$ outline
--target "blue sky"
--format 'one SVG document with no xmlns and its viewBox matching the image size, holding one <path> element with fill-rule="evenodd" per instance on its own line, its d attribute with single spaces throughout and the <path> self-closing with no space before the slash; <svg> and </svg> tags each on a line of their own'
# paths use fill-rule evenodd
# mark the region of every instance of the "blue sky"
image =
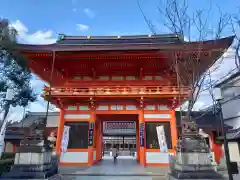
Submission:
<svg viewBox="0 0 240 180">
<path fill-rule="evenodd" d="M 141 13 L 137 4 L 137 0 L 2 0 L 0 8 L 0 18 L 7 18 L 14 27 L 18 30 L 19 36 L 19 41 L 23 43 L 38 44 L 47 44 L 55 42 L 58 34 L 61 33 L 72 35 L 121 35 L 144 34 L 149 34 L 151 33 Z M 189 12 L 191 13 L 198 9 L 203 9 L 208 10 L 211 3 L 212 5 L 212 9 L 208 19 L 213 25 L 215 20 L 219 13 L 218 6 L 222 12 L 236 12 L 236 7 L 240 5 L 239 0 L 232 0 L 228 1 L 224 0 L 189 0 Z M 148 17 L 155 24 L 159 30 L 158 33 L 166 33 L 167 29 L 163 26 L 159 12 L 157 12 L 157 6 L 161 6 L 161 0 L 139 0 L 141 7 Z M 29 109 L 32 111 L 45 111 L 45 107 L 46 103 L 39 97 L 39 101 L 30 105 Z M 32 85 L 36 92 L 40 93 L 42 89 L 44 82 L 35 77 L 33 78 Z M 233 61 L 228 60 L 223 67 L 233 67 L 234 65 Z M 219 74 L 224 75 L 222 70 L 217 73 L 216 78 L 219 78 Z M 204 98 L 198 104 L 203 105 Z M 222 68 L 226 71 L 226 68 Z"/>
<path fill-rule="evenodd" d="M 130 34 L 149 34 L 150 32 L 142 16 L 137 4 L 137 0 L 76 0 L 23 0 L 19 1 L 13 0 L 8 0 L 1 2 L 0 11 L 0 16 L 7 18 L 11 21 L 20 20 L 28 29 L 30 34 L 40 30 L 44 31 L 51 30 L 54 36 L 59 33 L 82 35 L 95 35 Z M 209 8 L 209 2 L 212 2 L 214 8 L 211 12 L 216 13 L 217 11 L 216 2 L 223 12 L 235 11 L 237 5 L 240 5 L 239 0 L 232 0 L 227 3 L 223 0 L 190 0 L 189 7 L 193 12 L 196 7 L 203 9 Z M 141 6 L 151 20 L 157 24 L 161 24 L 159 14 L 156 10 L 161 1 L 159 0 L 140 0 Z M 84 29 L 77 28 L 77 24 L 81 24 L 89 28 L 82 28 Z"/>
</svg>

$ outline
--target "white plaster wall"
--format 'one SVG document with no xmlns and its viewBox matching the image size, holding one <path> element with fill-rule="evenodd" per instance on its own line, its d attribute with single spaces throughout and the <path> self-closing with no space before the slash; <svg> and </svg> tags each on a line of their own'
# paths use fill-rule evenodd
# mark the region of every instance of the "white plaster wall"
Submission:
<svg viewBox="0 0 240 180">
<path fill-rule="evenodd" d="M 58 126 L 59 116 L 60 115 L 49 115 L 47 118 L 47 125 L 45 126 L 50 127 L 57 127 Z"/>
<path fill-rule="evenodd" d="M 98 106 L 96 110 L 108 110 L 109 109 L 108 106 L 100 105 L 102 106 Z"/>
<path fill-rule="evenodd" d="M 226 84 L 222 86 L 222 92 L 224 99 L 222 105 L 222 109 L 223 117 L 224 119 L 228 119 L 230 120 L 225 120 L 225 124 L 226 124 L 233 127 L 233 129 L 236 129 L 240 127 L 240 99 L 238 98 L 234 99 L 234 97 L 240 95 L 240 76 L 237 77 Z M 234 86 L 236 87 L 233 87 Z"/>
<path fill-rule="evenodd" d="M 222 110 L 224 121 L 225 124 L 233 127 L 233 129 L 237 129 L 240 128 L 240 99 L 238 98 L 234 99 L 234 97 L 238 96 L 240 93 L 240 86 L 239 88 L 240 82 L 240 76 L 237 77 L 221 87 L 223 96 L 224 98 L 222 105 Z"/>
<path fill-rule="evenodd" d="M 88 163 L 88 152 L 66 152 L 66 153 L 62 155 L 60 160 L 61 162 L 76 163 Z"/>
<path fill-rule="evenodd" d="M 90 118 L 90 114 L 66 114 L 65 113 L 64 118 L 69 119 L 89 119 Z"/>
<path fill-rule="evenodd" d="M 77 106 L 69 106 L 68 105 L 67 110 L 77 110 Z"/>
<path fill-rule="evenodd" d="M 157 118 L 162 119 L 170 119 L 171 117 L 171 115 L 169 114 L 144 114 L 144 118 L 154 118 L 159 119 Z"/>
<path fill-rule="evenodd" d="M 238 143 L 236 142 L 228 142 L 229 151 L 230 159 L 231 161 L 240 163 L 240 157 Z M 224 152 L 224 145 L 222 145 L 222 148 Z"/>
<path fill-rule="evenodd" d="M 138 108 L 134 105 L 127 105 L 126 108 L 126 110 L 136 110 Z"/>
<path fill-rule="evenodd" d="M 240 99 L 238 98 L 235 99 L 233 98 L 239 95 L 240 95 L 240 86 L 239 88 L 240 82 L 240 76 L 238 76 L 238 77 L 226 84 L 222 87 L 222 92 L 224 99 L 223 103 L 222 104 L 222 109 L 223 117 L 225 120 L 224 122 L 225 124 L 233 127 L 233 129 L 237 129 L 240 128 Z M 240 154 L 239 147 L 237 142 L 229 142 L 228 145 L 229 149 L 230 159 L 231 161 L 240 163 Z M 235 86 L 236 87 L 231 87 L 231 86 Z M 223 149 L 225 148 L 222 145 Z"/>
<path fill-rule="evenodd" d="M 169 155 L 170 155 L 169 153 L 153 152 L 146 152 L 146 162 L 149 163 L 169 163 Z"/>
<path fill-rule="evenodd" d="M 87 106 L 79 106 L 79 110 L 89 110 L 89 107 Z"/>
<path fill-rule="evenodd" d="M 155 106 L 153 105 L 148 105 L 143 109 L 148 110 L 155 110 Z"/>
<path fill-rule="evenodd" d="M 168 106 L 164 105 L 158 105 L 158 110 L 170 110 Z"/>
<path fill-rule="evenodd" d="M 231 100 L 224 103 L 222 105 L 223 118 L 225 119 L 232 118 L 239 116 L 240 116 L 240 99 L 234 99 L 236 100 Z"/>
<path fill-rule="evenodd" d="M 239 151 L 240 153 L 239 149 L 238 144 L 237 142 L 230 142 L 228 143 L 230 155 L 230 160 L 234 162 L 240 162 L 240 156 Z"/>
</svg>

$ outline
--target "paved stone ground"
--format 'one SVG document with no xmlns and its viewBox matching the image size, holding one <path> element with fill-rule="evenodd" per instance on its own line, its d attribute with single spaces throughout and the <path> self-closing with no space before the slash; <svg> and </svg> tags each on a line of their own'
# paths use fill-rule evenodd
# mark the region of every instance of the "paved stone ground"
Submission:
<svg viewBox="0 0 240 180">
<path fill-rule="evenodd" d="M 223 172 L 218 172 L 221 173 L 226 179 L 227 180 L 228 178 L 228 173 L 225 171 L 221 171 Z M 236 180 L 240 180 L 240 174 L 236 174 L 238 175 L 233 175 L 233 179 Z"/>
<path fill-rule="evenodd" d="M 102 180 L 167 180 L 169 168 L 167 167 L 144 167 L 137 163 L 137 161 L 132 159 L 119 159 L 116 164 L 114 164 L 112 158 L 107 158 L 98 164 L 91 167 L 60 167 L 60 173 L 64 175 L 64 180 L 96 180 L 94 179 Z M 238 175 L 234 175 L 234 180 L 240 180 L 240 174 Z M 227 172 L 219 172 L 222 174 L 228 179 Z"/>
<path fill-rule="evenodd" d="M 167 175 L 168 171 L 168 167 L 144 167 L 141 165 L 137 163 L 137 161 L 129 159 L 118 159 L 116 163 L 114 164 L 112 159 L 107 159 L 109 160 L 104 160 L 102 161 L 98 164 L 91 167 L 60 167 L 60 173 L 64 175 L 77 175 L 106 176 L 117 176 L 115 175 L 124 176 L 135 176 L 133 175 L 140 176 L 163 176 Z"/>
<path fill-rule="evenodd" d="M 163 177 L 150 177 L 134 176 L 129 177 L 113 176 L 96 176 L 98 177 L 90 176 L 79 176 L 77 177 L 64 177 L 64 180 L 167 180 L 167 178 Z"/>
<path fill-rule="evenodd" d="M 97 180 L 95 179 L 102 180 L 168 180 L 168 178 L 166 177 L 160 177 L 154 176 L 156 177 L 144 176 L 64 176 L 64 180 Z M 234 176 L 234 180 L 240 180 L 240 175 L 236 175 L 238 176 Z M 226 175 L 226 180 L 228 179 Z"/>
</svg>

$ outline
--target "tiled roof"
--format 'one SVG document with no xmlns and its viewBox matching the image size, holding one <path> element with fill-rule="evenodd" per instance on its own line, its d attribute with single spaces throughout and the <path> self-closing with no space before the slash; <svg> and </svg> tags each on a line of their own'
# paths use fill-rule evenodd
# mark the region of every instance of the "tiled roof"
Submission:
<svg viewBox="0 0 240 180">
<path fill-rule="evenodd" d="M 5 137 L 4 139 L 7 140 L 22 140 L 24 136 L 24 134 L 18 131 L 6 130 Z"/>
<path fill-rule="evenodd" d="M 240 137 L 240 128 L 236 128 L 238 129 L 232 129 L 228 131 L 226 135 L 227 135 L 227 139 L 231 140 L 235 139 L 239 139 Z"/>
<path fill-rule="evenodd" d="M 220 127 L 219 112 L 215 113 L 211 110 L 207 111 L 196 111 L 192 112 L 192 115 L 195 120 L 198 127 L 201 128 L 205 128 L 209 127 L 210 128 L 219 129 Z M 180 111 L 176 111 L 176 117 L 177 125 L 180 126 Z M 186 112 L 182 111 L 182 114 L 183 116 L 186 115 Z M 225 125 L 226 128 L 232 128 L 229 126 Z"/>
<path fill-rule="evenodd" d="M 193 116 L 195 119 L 197 124 L 200 128 L 209 127 L 219 128 L 219 118 L 218 113 L 214 113 L 213 111 L 194 111 L 196 112 L 192 112 Z M 8 125 L 8 127 L 30 127 L 34 121 L 38 119 L 39 117 L 43 117 L 45 116 L 45 112 L 32 112 L 28 114 L 28 115 L 24 120 L 20 122 L 16 122 Z M 49 112 L 47 123 L 47 127 L 57 127 L 58 125 L 59 116 L 59 112 Z M 178 126 L 180 126 L 180 111 L 176 111 L 176 121 Z M 183 110 L 182 114 L 185 115 L 187 114 Z M 225 126 L 230 128 L 229 126 L 225 125 Z"/>
<path fill-rule="evenodd" d="M 17 44 L 16 48 L 21 51 L 45 52 L 54 51 L 58 52 L 69 51 L 74 52 L 72 51 L 77 51 L 81 52 L 85 51 L 134 51 L 132 50 L 140 51 L 155 50 L 167 51 L 175 49 L 176 50 L 182 50 L 191 49 L 195 50 L 199 47 L 199 43 L 201 43 L 202 47 L 207 50 L 215 49 L 219 49 L 219 52 L 216 52 L 217 55 L 221 54 L 222 50 L 227 48 L 231 45 L 233 40 L 236 37 L 232 36 L 228 37 L 217 40 L 210 40 L 202 42 L 188 42 L 182 41 L 180 37 L 170 37 L 172 36 L 167 37 L 163 37 L 162 38 L 161 35 L 157 36 L 141 38 L 135 38 L 139 36 L 130 36 L 133 38 L 114 38 L 116 39 L 108 38 L 95 38 L 89 39 L 85 38 L 81 38 L 74 36 L 71 38 L 67 36 L 61 40 L 57 41 L 57 43 L 45 45 Z"/>
<path fill-rule="evenodd" d="M 22 121 L 13 123 L 8 125 L 8 127 L 30 127 L 33 123 L 35 121 L 40 117 L 45 117 L 46 112 L 32 112 L 28 114 Z M 47 127 L 56 127 L 58 126 L 59 112 L 49 112 L 47 122 Z"/>
<path fill-rule="evenodd" d="M 156 44 L 175 43 L 182 43 L 183 41 L 183 37 L 179 35 L 175 34 L 165 34 L 161 35 L 153 35 L 151 36 L 147 35 L 127 36 L 72 36 L 60 35 L 60 39 L 57 42 L 57 44 L 80 45 L 91 45 L 110 44 Z"/>
</svg>

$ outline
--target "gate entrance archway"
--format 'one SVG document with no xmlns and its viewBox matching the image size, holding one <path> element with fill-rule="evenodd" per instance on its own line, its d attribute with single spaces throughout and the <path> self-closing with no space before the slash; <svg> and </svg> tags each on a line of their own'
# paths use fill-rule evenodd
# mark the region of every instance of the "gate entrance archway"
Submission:
<svg viewBox="0 0 240 180">
<path fill-rule="evenodd" d="M 139 155 L 140 144 L 138 143 L 139 135 L 139 127 L 138 114 L 99 114 L 101 115 L 96 115 L 96 128 L 102 128 L 100 132 L 98 129 L 95 130 L 100 134 L 96 134 L 96 142 L 96 148 L 98 152 L 95 153 L 100 154 L 101 154 L 101 159 L 111 159 L 112 157 L 111 152 L 113 147 L 117 147 L 118 151 L 118 158 L 121 159 L 128 158 L 126 159 L 131 159 L 131 158 L 136 160 L 139 161 L 139 159 L 140 153 Z M 97 137 L 99 137 L 102 139 L 98 139 Z"/>
</svg>

